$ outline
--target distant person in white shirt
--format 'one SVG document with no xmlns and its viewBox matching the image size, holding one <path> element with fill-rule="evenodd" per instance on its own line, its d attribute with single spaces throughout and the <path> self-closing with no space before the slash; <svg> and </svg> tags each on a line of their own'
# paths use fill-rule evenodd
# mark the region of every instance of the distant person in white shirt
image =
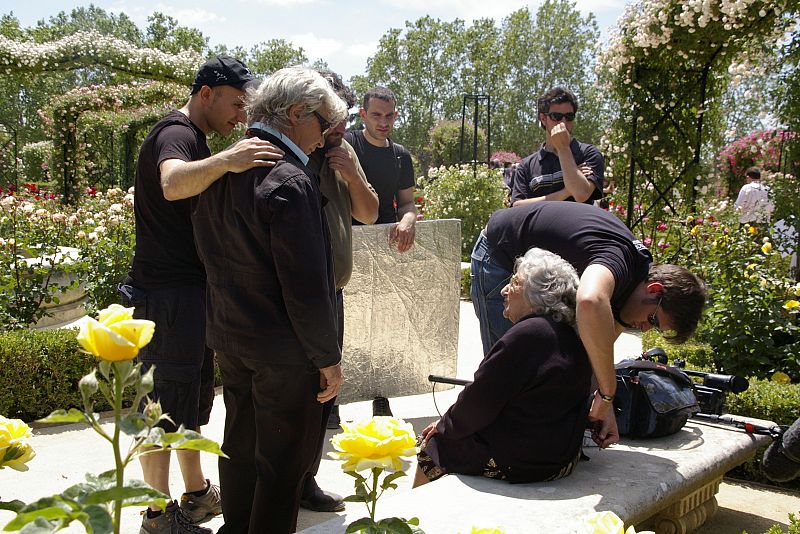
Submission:
<svg viewBox="0 0 800 534">
<path fill-rule="evenodd" d="M 761 173 L 759 167 L 750 167 L 746 172 L 746 183 L 742 187 L 735 202 L 734 206 L 738 214 L 740 224 L 760 224 L 767 223 L 771 217 L 774 207 L 773 203 L 769 200 L 769 188 L 761 183 Z"/>
</svg>

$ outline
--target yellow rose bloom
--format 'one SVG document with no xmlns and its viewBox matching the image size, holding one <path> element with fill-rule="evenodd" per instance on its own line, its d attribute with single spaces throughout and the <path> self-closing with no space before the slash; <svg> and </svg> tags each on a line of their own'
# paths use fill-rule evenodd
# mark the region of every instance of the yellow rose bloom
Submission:
<svg viewBox="0 0 800 534">
<path fill-rule="evenodd" d="M 0 468 L 9 467 L 18 471 L 24 471 L 28 470 L 27 462 L 34 458 L 36 454 L 28 441 L 31 436 L 31 430 L 29 426 L 19 419 L 10 419 L 0 416 Z"/>
<path fill-rule="evenodd" d="M 761 249 L 764 254 L 769 254 L 772 250 L 772 244 L 769 242 L 767 242 L 762 245 Z"/>
<path fill-rule="evenodd" d="M 695 236 L 699 233 L 700 227 L 698 226 L 694 226 L 690 231 L 690 235 L 694 237 Z"/>
<path fill-rule="evenodd" d="M 155 325 L 152 321 L 133 319 L 133 308 L 126 308 L 117 304 L 113 304 L 98 313 L 99 320 L 88 318 L 82 325 L 78 334 L 77 339 L 82 348 L 95 356 L 108 361 L 122 361 L 134 358 L 140 349 L 149 343 L 154 333 Z"/>
<path fill-rule="evenodd" d="M 497 528 L 484 528 L 472 527 L 470 534 L 505 534 L 504 531 Z"/>
<path fill-rule="evenodd" d="M 750 235 L 755 235 L 759 232 L 758 231 L 755 227 L 751 226 L 747 230 Z"/>
<path fill-rule="evenodd" d="M 331 457 L 343 461 L 342 470 L 349 472 L 369 470 L 376 467 L 382 468 L 389 472 L 399 471 L 404 468 L 400 458 L 414 456 L 417 452 L 415 436 L 412 424 L 391 417 L 377 416 L 365 421 L 349 423 L 341 422 L 344 431 L 332 437 L 331 442 L 336 452 L 329 453 Z"/>
<path fill-rule="evenodd" d="M 800 303 L 796 300 L 789 300 L 784 303 L 783 308 L 790 311 L 800 307 Z"/>
<path fill-rule="evenodd" d="M 788 384 L 791 382 L 791 378 L 786 373 L 778 371 L 773 374 L 770 381 L 777 383 L 782 384 Z"/>
<path fill-rule="evenodd" d="M 609 511 L 598 512 L 586 518 L 585 523 L 586 528 L 584 532 L 594 534 L 637 534 L 633 526 L 625 530 L 623 521 L 613 512 Z M 639 534 L 644 534 L 651 531 L 643 531 Z"/>
</svg>

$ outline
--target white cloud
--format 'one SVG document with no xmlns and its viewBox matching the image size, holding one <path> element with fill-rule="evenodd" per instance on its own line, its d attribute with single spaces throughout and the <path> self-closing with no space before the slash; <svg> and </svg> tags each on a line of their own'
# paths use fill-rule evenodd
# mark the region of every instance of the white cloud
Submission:
<svg viewBox="0 0 800 534">
<path fill-rule="evenodd" d="M 177 20 L 181 26 L 196 27 L 202 30 L 206 26 L 210 24 L 222 23 L 227 21 L 226 17 L 205 9 L 199 8 L 178 8 L 163 3 L 159 3 L 145 7 L 141 4 L 132 6 L 123 1 L 107 8 L 110 12 L 124 13 L 142 28 L 147 27 L 147 17 L 156 11 L 172 17 Z"/>
<path fill-rule="evenodd" d="M 336 55 L 343 47 L 342 42 L 337 39 L 320 37 L 313 33 L 294 34 L 289 39 L 295 46 L 302 47 L 308 56 L 322 58 L 327 58 Z"/>
<path fill-rule="evenodd" d="M 255 2 L 261 5 L 272 6 L 282 8 L 291 8 L 297 6 L 305 6 L 317 3 L 317 0 L 255 0 Z"/>
<path fill-rule="evenodd" d="M 371 41 L 369 42 L 349 44 L 345 49 L 345 53 L 358 57 L 363 58 L 365 65 L 367 58 L 375 54 L 379 45 L 379 41 Z"/>
</svg>

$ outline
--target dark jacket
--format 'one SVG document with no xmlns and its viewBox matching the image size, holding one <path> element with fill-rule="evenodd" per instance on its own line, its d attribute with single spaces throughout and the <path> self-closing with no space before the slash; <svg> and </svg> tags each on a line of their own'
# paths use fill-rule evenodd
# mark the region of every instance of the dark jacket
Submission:
<svg viewBox="0 0 800 534">
<path fill-rule="evenodd" d="M 322 208 L 322 198 L 316 176 L 298 160 L 290 149 L 269 133 L 258 132 L 258 136 L 282 148 L 286 156 L 272 168 L 255 168 L 243 173 L 227 173 L 199 196 L 192 216 L 198 253 L 205 266 L 207 277 L 207 343 L 212 349 L 250 359 L 263 359 L 273 363 L 300 365 L 312 364 L 319 369 L 339 363 L 341 356 L 336 327 L 335 288 L 328 227 Z"/>
<path fill-rule="evenodd" d="M 490 458 L 494 459 L 510 482 L 527 482 L 548 479 L 575 458 L 580 448 L 587 419 L 591 369 L 586 352 L 573 328 L 545 317 L 527 316 L 518 322 L 493 346 L 476 371 L 473 383 L 465 387 L 454 405 L 444 414 L 437 427 L 439 433 L 434 435 L 436 453 L 440 464 L 449 472 L 479 475 Z"/>
</svg>

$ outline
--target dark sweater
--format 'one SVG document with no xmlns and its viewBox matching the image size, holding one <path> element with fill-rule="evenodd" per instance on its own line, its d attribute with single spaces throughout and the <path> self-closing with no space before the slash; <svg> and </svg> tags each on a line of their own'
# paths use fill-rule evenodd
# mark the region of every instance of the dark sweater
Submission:
<svg viewBox="0 0 800 534">
<path fill-rule="evenodd" d="M 527 482 L 545 479 L 557 473 L 577 455 L 586 426 L 591 370 L 587 355 L 575 331 L 569 326 L 546 318 L 531 315 L 520 320 L 494 345 L 475 373 L 474 382 L 464 388 L 454 405 L 442 417 L 431 443 L 435 441 L 433 458 L 448 471 L 478 475 L 489 458 L 493 458 L 511 482 Z"/>
</svg>

